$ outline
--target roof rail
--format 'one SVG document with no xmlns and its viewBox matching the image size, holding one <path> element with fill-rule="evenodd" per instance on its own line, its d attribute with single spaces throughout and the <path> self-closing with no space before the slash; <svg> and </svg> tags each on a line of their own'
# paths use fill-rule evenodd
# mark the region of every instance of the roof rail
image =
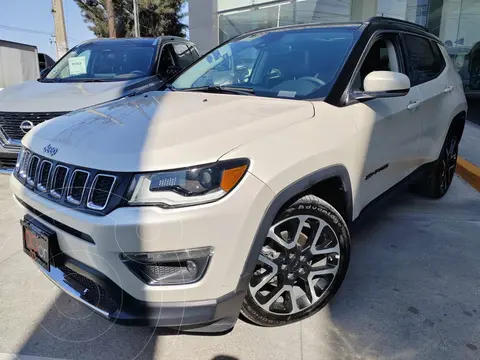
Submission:
<svg viewBox="0 0 480 360">
<path fill-rule="evenodd" d="M 398 18 L 385 17 L 377 16 L 369 19 L 368 22 L 390 22 L 397 23 L 409 26 L 414 27 L 423 31 L 429 32 L 428 28 L 422 25 L 417 24 L 406 20 L 396 19 Z"/>
</svg>

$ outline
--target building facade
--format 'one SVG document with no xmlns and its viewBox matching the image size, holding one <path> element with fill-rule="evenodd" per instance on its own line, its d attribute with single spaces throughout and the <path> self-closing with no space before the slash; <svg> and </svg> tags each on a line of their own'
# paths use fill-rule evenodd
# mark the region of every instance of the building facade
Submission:
<svg viewBox="0 0 480 360">
<path fill-rule="evenodd" d="M 480 0 L 189 0 L 190 36 L 202 53 L 233 37 L 251 30 L 306 23 L 324 23 L 366 20 L 374 16 L 392 17 L 411 21 L 425 26 L 442 40 L 463 80 L 466 92 L 472 94 L 480 94 L 480 25 Z"/>
</svg>

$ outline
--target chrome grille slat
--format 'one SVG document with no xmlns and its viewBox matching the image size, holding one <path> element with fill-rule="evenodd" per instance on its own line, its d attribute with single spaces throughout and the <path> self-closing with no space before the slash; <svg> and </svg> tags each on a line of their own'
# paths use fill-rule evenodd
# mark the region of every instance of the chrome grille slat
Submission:
<svg viewBox="0 0 480 360">
<path fill-rule="evenodd" d="M 90 173 L 86 171 L 80 170 L 75 170 L 72 175 L 70 179 L 67 196 L 67 202 L 77 205 L 81 204 L 84 194 L 86 190 L 86 186 L 90 177 Z"/>
<path fill-rule="evenodd" d="M 87 207 L 94 210 L 102 210 L 106 208 L 116 181 L 116 177 L 112 175 L 102 174 L 97 174 L 94 179 L 88 196 Z M 106 179 L 110 180 L 106 182 L 100 187 L 98 185 L 100 181 L 104 181 Z"/>
<path fill-rule="evenodd" d="M 47 160 L 43 160 L 39 169 L 39 172 L 37 184 L 37 189 L 42 192 L 46 192 L 48 189 L 48 187 L 50 175 L 52 168 L 52 164 L 51 162 Z"/>
<path fill-rule="evenodd" d="M 27 178 L 27 183 L 32 186 L 34 185 L 37 177 L 37 172 L 40 159 L 37 155 L 33 155 L 30 160 L 30 164 L 28 165 Z"/>
<path fill-rule="evenodd" d="M 53 173 L 50 186 L 50 193 L 53 197 L 58 199 L 62 198 L 67 183 L 67 179 L 69 170 L 66 166 L 61 165 L 57 165 Z"/>
<path fill-rule="evenodd" d="M 27 177 L 27 171 L 30 161 L 31 156 L 31 152 L 29 151 L 25 151 L 22 164 L 20 166 L 19 176 L 24 179 Z"/>
</svg>

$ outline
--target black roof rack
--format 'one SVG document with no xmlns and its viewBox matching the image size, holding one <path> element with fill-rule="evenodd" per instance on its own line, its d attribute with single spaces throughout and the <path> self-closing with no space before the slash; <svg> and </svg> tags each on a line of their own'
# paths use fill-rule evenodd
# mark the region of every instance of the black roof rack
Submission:
<svg viewBox="0 0 480 360">
<path fill-rule="evenodd" d="M 395 18 L 377 16 L 373 17 L 368 20 L 369 23 L 375 22 L 376 23 L 381 22 L 385 22 L 401 24 L 419 29 L 423 31 L 429 32 L 428 28 L 424 26 L 405 20 L 403 20 Z"/>
</svg>

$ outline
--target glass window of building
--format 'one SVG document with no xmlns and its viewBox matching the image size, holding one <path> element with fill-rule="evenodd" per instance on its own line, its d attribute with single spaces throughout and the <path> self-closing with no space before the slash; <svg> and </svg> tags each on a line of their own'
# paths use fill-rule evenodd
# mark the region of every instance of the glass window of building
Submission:
<svg viewBox="0 0 480 360">
<path fill-rule="evenodd" d="M 345 22 L 350 21 L 364 21 L 374 16 L 392 17 L 407 20 L 425 26 L 445 43 L 445 47 L 462 79 L 467 94 L 480 93 L 480 34 L 477 30 L 480 20 L 480 0 L 284 0 L 203 0 L 190 3 L 190 19 L 192 40 L 203 47 L 203 52 L 236 36 L 252 30 L 269 28 L 295 24 Z M 433 56 L 438 56 L 437 50 L 433 48 Z M 212 5 L 206 6 L 206 2 Z M 210 11 L 214 11 L 214 17 Z"/>
</svg>

